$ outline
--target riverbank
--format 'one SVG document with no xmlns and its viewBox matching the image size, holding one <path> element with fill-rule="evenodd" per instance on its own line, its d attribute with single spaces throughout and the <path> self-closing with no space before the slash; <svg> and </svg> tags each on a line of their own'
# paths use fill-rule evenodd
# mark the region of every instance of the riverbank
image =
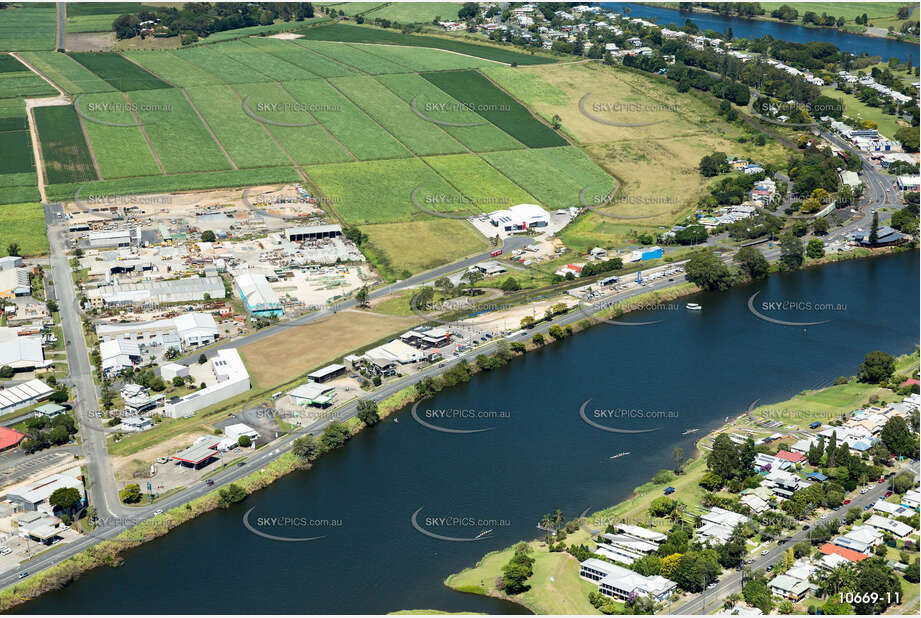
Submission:
<svg viewBox="0 0 921 618">
<path fill-rule="evenodd" d="M 610 523 L 630 523 L 665 533 L 673 523 L 670 519 L 650 517 L 649 510 L 652 501 L 661 496 L 665 485 L 675 488 L 672 496 L 692 508 L 700 502 L 706 492 L 698 483 L 708 472 L 705 454 L 717 434 L 730 432 L 750 435 L 755 439 L 768 436 L 779 428 L 763 425 L 767 421 L 781 421 L 789 429 L 806 430 L 811 423 L 843 419 L 850 411 L 870 405 L 883 405 L 901 400 L 904 396 L 879 385 L 859 382 L 852 376 L 844 382 L 825 388 L 802 392 L 787 400 L 746 410 L 698 440 L 693 458 L 683 465 L 680 475 L 668 470 L 659 471 L 652 480 L 638 487 L 624 500 L 612 506 L 577 520 L 580 525 L 575 531 L 565 535 L 565 545 L 586 545 L 590 550 L 596 546 L 588 529 L 602 530 Z M 451 575 L 443 581 L 446 586 L 456 591 L 483 595 L 517 603 L 536 614 L 601 614 L 588 600 L 588 594 L 596 590 L 598 586 L 579 577 L 579 560 L 565 551 L 553 551 L 544 539 L 525 541 L 531 549 L 530 556 L 534 559 L 533 574 L 526 582 L 528 591 L 511 596 L 496 587 L 504 568 L 514 554 L 517 544 L 487 554 L 473 567 Z M 919 350 L 914 352 L 897 357 L 894 374 L 918 378 Z M 692 596 L 683 594 L 668 607 L 675 607 Z M 714 495 L 727 498 L 733 495 L 724 489 Z"/>
<path fill-rule="evenodd" d="M 117 557 L 113 563 L 105 553 L 101 552 L 101 561 L 94 561 L 95 556 L 91 553 L 84 556 L 84 564 L 72 565 L 70 576 L 66 573 L 55 581 L 50 581 L 46 587 L 35 587 L 32 595 L 28 587 L 34 583 L 33 578 L 41 577 L 41 573 L 35 575 L 31 578 L 18 583 L 15 588 L 23 592 L 24 598 L 17 599 L 13 603 L 20 603 L 45 591 L 59 587 L 74 579 L 81 572 L 106 564 L 117 564 L 121 557 Z M 697 288 L 691 284 L 683 283 L 658 292 L 648 292 L 630 299 L 630 303 L 625 303 L 631 309 L 640 309 L 650 305 L 665 301 L 696 292 Z M 196 510 L 183 506 L 179 508 L 179 513 L 174 509 L 163 516 L 158 516 L 151 521 L 155 521 L 169 514 L 169 525 L 163 524 L 160 536 L 177 527 L 179 523 L 183 523 L 208 510 L 213 510 L 220 498 L 213 494 L 209 494 L 210 504 L 200 507 L 200 511 L 196 515 Z M 408 387 L 398 392 L 383 402 L 380 407 L 383 416 L 403 408 L 422 397 L 427 396 L 430 392 L 420 392 L 414 387 Z M 588 316 L 583 317 L 581 313 L 577 314 L 570 311 L 571 326 L 574 333 L 589 327 L 592 323 Z M 301 467 L 290 465 L 286 467 L 279 463 L 280 470 L 263 484 L 258 488 L 262 487 Z M 551 337 L 547 337 L 547 343 L 541 346 L 529 340 L 525 348 L 526 352 L 537 348 L 550 347 L 549 343 L 555 340 Z M 552 357 L 545 353 L 533 355 L 538 359 L 532 362 L 553 363 Z M 488 368 L 481 369 L 478 363 L 469 363 L 469 376 L 482 370 L 488 372 Z M 356 420 L 351 420 L 350 424 L 353 435 L 361 428 L 361 424 Z M 148 537 L 137 533 L 133 538 L 139 542 L 131 547 L 135 547 Z M 114 548 L 114 552 L 120 554 L 127 548 Z M 516 352 L 511 358 L 527 355 Z M 405 427 L 402 423 L 398 426 L 392 424 L 391 427 Z M 437 606 L 427 603 L 424 607 Z M 183 511 L 185 510 L 194 511 L 190 514 Z M 313 476 L 316 471 L 312 471 L 309 475 Z M 287 453 L 283 458 L 291 457 Z M 235 525 L 239 526 L 239 521 L 235 521 Z M 151 534 L 150 539 L 157 538 Z M 445 383 L 441 386 L 453 385 Z M 259 489 L 254 486 L 253 491 Z"/>
</svg>

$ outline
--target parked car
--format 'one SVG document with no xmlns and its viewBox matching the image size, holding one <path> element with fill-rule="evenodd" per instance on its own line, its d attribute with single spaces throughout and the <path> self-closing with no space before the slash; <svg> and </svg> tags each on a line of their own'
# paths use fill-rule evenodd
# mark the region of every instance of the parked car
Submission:
<svg viewBox="0 0 921 618">
<path fill-rule="evenodd" d="M 675 492 L 675 488 L 670 486 L 664 490 L 664 495 L 669 495 Z"/>
<path fill-rule="evenodd" d="M 766 572 L 770 572 L 773 570 L 774 566 L 772 565 L 768 565 L 766 568 Z"/>
<path fill-rule="evenodd" d="M 850 504 L 851 503 L 851 499 L 845 499 L 843 502 L 844 505 Z"/>
<path fill-rule="evenodd" d="M 207 479 L 204 483 L 208 486 L 213 486 L 214 484 L 214 483 L 213 479 Z"/>
<path fill-rule="evenodd" d="M 12 553 L 12 549 L 10 547 L 6 546 L 2 546 L 1 548 L 0 546 L 0 555 L 6 556 Z"/>
<path fill-rule="evenodd" d="M 802 530 L 808 530 L 810 529 L 810 525 L 806 524 L 802 526 Z"/>
<path fill-rule="evenodd" d="M 893 495 L 893 492 L 890 490 L 885 493 L 884 496 L 888 498 L 889 497 Z"/>
<path fill-rule="evenodd" d="M 885 477 L 881 477 L 878 479 L 878 483 L 881 484 L 885 482 Z"/>
<path fill-rule="evenodd" d="M 27 571 L 22 571 L 18 573 L 18 579 L 23 579 L 29 575 L 29 572 Z"/>
<path fill-rule="evenodd" d="M 158 509 L 154 511 L 153 515 L 155 516 L 163 514 L 163 509 Z"/>
<path fill-rule="evenodd" d="M 762 550 L 761 553 L 762 556 L 766 556 L 768 554 L 768 550 Z"/>
<path fill-rule="evenodd" d="M 862 490 L 861 488 L 860 494 L 863 495 L 869 492 L 869 488 L 863 488 Z"/>
</svg>

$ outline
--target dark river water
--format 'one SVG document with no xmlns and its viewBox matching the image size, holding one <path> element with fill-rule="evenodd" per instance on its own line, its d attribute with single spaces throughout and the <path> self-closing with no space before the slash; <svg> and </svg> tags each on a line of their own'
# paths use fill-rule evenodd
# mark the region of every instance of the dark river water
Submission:
<svg viewBox="0 0 921 618">
<path fill-rule="evenodd" d="M 917 65 L 920 47 L 916 44 L 822 28 L 807 28 L 800 25 L 723 16 L 711 13 L 681 13 L 677 10 L 664 7 L 617 2 L 601 3 L 604 8 L 622 12 L 625 6 L 630 10 L 630 16 L 653 20 L 662 27 L 672 23 L 681 26 L 690 18 L 702 31 L 709 30 L 724 33 L 731 26 L 734 38 L 754 39 L 769 35 L 777 39 L 800 43 L 817 41 L 833 43 L 839 50 L 858 55 L 879 56 L 884 60 L 894 57 L 903 62 L 911 58 L 913 63 Z M 829 3 L 827 13 L 837 16 L 835 3 Z"/>
<path fill-rule="evenodd" d="M 723 293 L 704 293 L 678 302 L 675 309 L 633 313 L 624 320 L 661 322 L 639 327 L 603 325 L 527 356 L 419 405 L 419 417 L 433 424 L 456 429 L 493 428 L 474 434 L 441 433 L 417 424 L 408 412 L 362 433 L 341 450 L 322 458 L 312 470 L 292 474 L 230 509 L 212 512 L 178 528 L 163 538 L 129 552 L 122 567 L 93 570 L 72 585 L 17 608 L 21 613 L 68 614 L 140 612 L 151 614 L 200 613 L 381 613 L 414 608 L 520 614 L 516 605 L 453 591 L 441 585 L 446 576 L 474 564 L 485 553 L 540 534 L 535 527 L 541 515 L 560 508 L 570 519 L 588 508 L 599 509 L 624 499 L 656 471 L 670 466 L 672 449 L 679 444 L 690 454 L 695 439 L 760 398 L 762 404 L 787 398 L 805 389 L 830 385 L 836 376 L 854 374 L 867 351 L 880 349 L 895 355 L 910 352 L 918 342 L 918 252 L 854 261 L 777 276 Z M 758 320 L 748 309 L 748 297 L 760 290 L 755 307 L 773 319 L 830 322 L 805 329 Z M 764 302 L 831 303 L 833 311 L 772 311 Z M 441 420 L 425 413 L 435 409 L 479 411 L 494 418 Z M 588 415 L 605 426 L 653 432 L 629 434 L 598 430 L 580 419 L 579 408 L 589 398 Z M 243 526 L 243 515 L 252 508 L 248 522 L 257 531 L 276 536 L 325 538 L 307 542 L 283 542 L 260 537 Z M 418 526 L 436 535 L 468 539 L 490 530 L 480 541 L 456 542 L 429 537 L 412 526 L 411 517 L 418 512 Z M 265 518 L 282 517 L 322 521 L 283 526 Z M 597 418 L 594 409 L 620 410 L 618 417 Z M 687 301 L 701 303 L 701 313 L 685 311 Z M 627 410 L 641 411 L 644 418 L 625 418 Z M 682 431 L 695 426 L 701 433 L 683 436 Z M 609 457 L 625 450 L 632 454 L 614 460 Z"/>
</svg>

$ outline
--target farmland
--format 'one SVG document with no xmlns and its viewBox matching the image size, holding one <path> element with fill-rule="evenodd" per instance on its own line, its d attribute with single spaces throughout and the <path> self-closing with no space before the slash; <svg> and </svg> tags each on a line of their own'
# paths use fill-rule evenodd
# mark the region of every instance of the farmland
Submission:
<svg viewBox="0 0 921 618">
<path fill-rule="evenodd" d="M 67 54 L 119 90 L 125 91 L 167 88 L 171 86 L 162 81 L 118 54 L 109 52 L 92 52 L 88 53 L 73 53 Z"/>
<path fill-rule="evenodd" d="M 215 48 L 216 53 L 222 53 L 240 64 L 248 74 L 253 75 L 263 74 L 269 79 L 256 80 L 252 81 L 280 81 L 303 80 L 316 78 L 315 74 L 275 56 L 264 52 L 257 48 L 240 41 L 230 41 Z"/>
<path fill-rule="evenodd" d="M 305 171 L 327 198 L 333 201 L 339 214 L 350 224 L 373 223 L 387 223 L 429 217 L 413 207 L 410 196 L 415 188 L 419 186 L 421 195 L 456 195 L 457 191 L 435 172 L 418 159 L 362 162 L 309 167 Z M 446 204 L 445 210 L 463 208 L 465 204 Z"/>
<path fill-rule="evenodd" d="M 241 106 L 241 99 L 230 86 L 204 86 L 196 88 L 187 88 L 186 93 L 239 167 L 263 167 L 289 164 L 290 160 L 274 140 L 267 127 L 262 126 L 244 113 Z"/>
<path fill-rule="evenodd" d="M 439 123 L 450 123 L 473 126 L 452 126 L 448 124 L 439 124 L 443 130 L 475 152 L 516 149 L 525 147 L 510 135 L 487 121 L 481 116 L 465 107 L 460 101 L 448 95 L 424 78 L 417 74 L 379 75 L 378 80 L 403 99 L 408 106 L 415 99 L 417 109 L 427 117 Z"/>
<path fill-rule="evenodd" d="M 380 18 L 396 21 L 402 24 L 411 23 L 429 23 L 436 18 L 443 20 L 456 20 L 461 4 L 446 2 L 422 2 L 413 4 L 397 3 L 390 3 L 383 7 L 372 10 L 365 14 L 366 19 L 372 19 Z"/>
<path fill-rule="evenodd" d="M 15 99 L 0 100 L 0 151 L 3 155 L 0 159 L 0 204 L 8 204 L 38 200 L 40 196 L 36 188 L 37 178 L 35 171 L 31 141 L 26 118 L 24 101 Z"/>
<path fill-rule="evenodd" d="M 317 125 L 314 115 L 302 108 L 299 102 L 280 86 L 274 84 L 246 84 L 235 86 L 239 95 L 247 100 L 247 107 L 253 115 L 264 120 L 265 129 L 298 164 L 332 163 L 352 160 L 352 158 L 322 126 Z M 257 121 L 247 116 L 246 122 L 258 126 Z M 276 108 L 259 109 L 261 106 L 279 106 Z M 303 82 L 308 87 L 314 82 Z"/>
<path fill-rule="evenodd" d="M 407 157 L 411 155 L 392 135 L 382 128 L 356 105 L 327 83 L 323 81 L 314 80 L 307 82 L 292 82 L 285 85 L 286 89 L 300 104 L 313 106 L 312 115 L 351 153 L 358 159 L 364 160 Z"/>
<path fill-rule="evenodd" d="M 50 184 L 98 180 L 77 114 L 72 106 L 36 107 L 32 112 L 40 140 L 46 180 Z"/>
<path fill-rule="evenodd" d="M 0 98 L 14 98 L 34 96 L 52 95 L 57 94 L 56 90 L 43 79 L 10 54 L 0 54 Z"/>
<path fill-rule="evenodd" d="M 431 157 L 425 159 L 426 163 L 460 192 L 471 203 L 467 211 L 471 214 L 477 214 L 522 203 L 535 203 L 535 199 L 506 176 L 502 174 L 479 157 L 474 155 L 451 155 L 453 156 Z"/>
<path fill-rule="evenodd" d="M 411 111 L 406 102 L 375 80 L 364 77 L 349 77 L 329 80 L 333 85 L 352 101 L 359 102 L 364 111 L 415 153 L 421 155 L 455 153 L 463 152 L 465 148 L 457 141 L 434 124 L 425 121 Z"/>
<path fill-rule="evenodd" d="M 56 10 L 53 4 L 48 3 L 40 5 L 7 6 L 0 9 L 0 51 L 26 51 L 51 50 L 55 48 L 56 32 Z"/>
<path fill-rule="evenodd" d="M 142 128 L 137 125 L 138 119 L 127 106 L 124 95 L 119 92 L 87 94 L 80 97 L 77 103 L 89 141 L 92 147 L 103 178 L 108 179 L 161 174 L 162 170 L 149 147 Z"/>
<path fill-rule="evenodd" d="M 348 46 L 364 51 L 415 71 L 431 71 L 468 69 L 495 64 L 490 61 L 478 58 L 461 55 L 439 50 L 389 45 L 360 44 L 355 43 Z"/>
<path fill-rule="evenodd" d="M 473 105 L 479 114 L 529 147 L 540 148 L 566 145 L 566 141 L 547 126 L 535 119 L 527 109 L 494 85 L 480 73 L 475 71 L 423 73 L 424 77 L 449 95 Z"/>
<path fill-rule="evenodd" d="M 25 256 L 48 254 L 49 246 L 45 228 L 45 216 L 41 203 L 18 203 L 6 204 L 0 207 L 0 256 L 6 256 L 6 250 L 10 243 L 17 243 L 20 247 L 20 255 Z"/>
<path fill-rule="evenodd" d="M 557 61 L 547 57 L 529 54 L 487 44 L 470 43 L 451 38 L 422 35 L 405 35 L 399 32 L 366 26 L 354 26 L 337 23 L 304 29 L 298 32 L 306 39 L 320 41 L 335 41 L 361 43 L 377 43 L 439 49 L 508 64 L 528 65 L 553 63 Z"/>
<path fill-rule="evenodd" d="M 375 55 L 364 50 L 357 46 L 353 47 L 346 44 L 323 41 L 313 41 L 295 40 L 297 44 L 318 54 L 328 59 L 345 64 L 362 72 L 375 75 L 390 73 L 400 73 L 411 72 L 408 67 Z"/>
<path fill-rule="evenodd" d="M 169 51 L 136 51 L 123 53 L 126 57 L 165 80 L 179 87 L 193 87 L 225 83 L 220 78 L 191 62 L 182 55 Z"/>
<path fill-rule="evenodd" d="M 612 191 L 616 182 L 576 147 L 561 147 L 549 149 L 538 149 L 488 153 L 481 155 L 490 163 L 507 176 L 513 178 L 529 193 L 534 196 L 545 206 L 552 209 L 579 206 L 579 194 L 585 189 L 588 195 L 606 195 Z"/>
<path fill-rule="evenodd" d="M 0 132 L 0 149 L 5 154 L 0 160 L 0 175 L 17 174 L 33 170 L 31 144 L 28 131 L 24 130 L 18 131 L 8 131 Z"/>
<path fill-rule="evenodd" d="M 23 52 L 21 57 L 44 75 L 68 93 L 74 95 L 89 92 L 104 92 L 114 90 L 113 86 L 72 58 L 64 53 L 49 51 L 40 51 L 38 52 Z"/>
<path fill-rule="evenodd" d="M 227 55 L 220 52 L 220 46 L 202 46 L 170 53 L 214 76 L 219 80 L 228 84 L 269 81 L 268 77 L 261 73 L 256 72 Z M 137 52 L 141 54 L 146 52 Z"/>
<path fill-rule="evenodd" d="M 356 70 L 344 64 L 331 61 L 310 51 L 306 48 L 297 45 L 293 42 L 275 39 L 254 38 L 245 40 L 246 44 L 304 69 L 319 77 L 338 77 L 355 74 Z"/>
</svg>

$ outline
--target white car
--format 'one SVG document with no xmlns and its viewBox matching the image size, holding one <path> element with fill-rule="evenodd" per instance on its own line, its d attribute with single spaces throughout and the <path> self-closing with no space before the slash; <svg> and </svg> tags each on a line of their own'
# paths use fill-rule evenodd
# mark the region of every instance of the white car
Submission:
<svg viewBox="0 0 921 618">
<path fill-rule="evenodd" d="M 870 488 L 864 488 L 860 490 L 860 494 L 863 495 L 868 493 L 869 489 Z"/>
<path fill-rule="evenodd" d="M 828 518 L 828 514 L 823 514 L 820 516 L 820 520 L 824 520 Z"/>
<path fill-rule="evenodd" d="M 153 515 L 155 516 L 160 515 L 163 513 L 163 509 L 158 509 L 154 511 Z"/>
<path fill-rule="evenodd" d="M 761 554 L 762 556 L 766 556 L 768 554 L 768 550 L 762 550 Z"/>
<path fill-rule="evenodd" d="M 2 546 L 4 547 L 0 547 L 0 555 L 6 556 L 13 552 L 11 548 L 7 546 Z"/>
</svg>

